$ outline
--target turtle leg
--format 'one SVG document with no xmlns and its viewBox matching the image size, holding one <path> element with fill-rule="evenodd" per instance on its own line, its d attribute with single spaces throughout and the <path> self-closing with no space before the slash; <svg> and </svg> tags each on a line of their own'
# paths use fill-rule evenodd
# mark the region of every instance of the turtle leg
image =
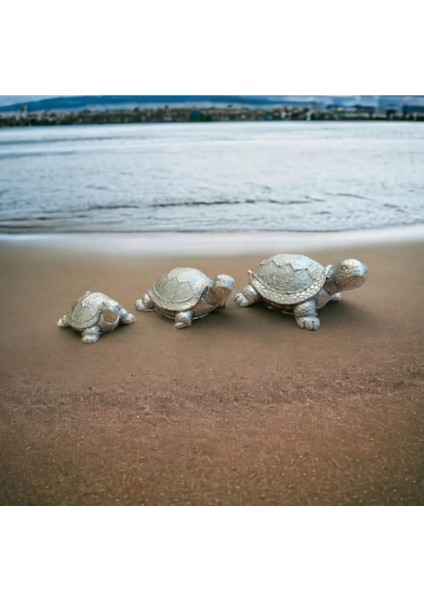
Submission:
<svg viewBox="0 0 424 600">
<path fill-rule="evenodd" d="M 330 299 L 332 300 L 330 301 L 341 301 L 342 299 L 342 293 L 340 292 L 333 294 Z"/>
<path fill-rule="evenodd" d="M 68 315 L 66 314 L 65 314 L 57 321 L 57 325 L 60 327 L 68 327 L 69 325 Z"/>
<path fill-rule="evenodd" d="M 294 306 L 293 313 L 295 319 L 298 326 L 310 330 L 317 330 L 320 325 L 320 321 L 317 315 L 316 304 L 316 300 L 313 298 Z"/>
<path fill-rule="evenodd" d="M 101 331 L 99 327 L 95 325 L 82 331 L 82 342 L 88 344 L 94 343 L 95 342 L 99 339 L 101 335 Z"/>
<path fill-rule="evenodd" d="M 191 326 L 194 315 L 193 311 L 189 310 L 190 311 L 184 311 L 180 312 L 175 315 L 175 327 L 178 328 L 183 328 Z"/>
<path fill-rule="evenodd" d="M 122 306 L 118 305 L 118 312 L 120 316 L 120 320 L 123 324 L 127 325 L 132 324 L 135 320 L 135 319 L 134 315 L 125 310 Z"/>
<path fill-rule="evenodd" d="M 262 298 L 254 288 L 249 284 L 239 293 L 235 296 L 234 300 L 239 306 L 244 307 L 257 303 L 262 301 Z"/>
<path fill-rule="evenodd" d="M 149 311 L 154 310 L 154 304 L 148 293 L 147 293 L 143 295 L 142 299 L 138 299 L 135 304 L 137 310 L 142 311 Z"/>
</svg>

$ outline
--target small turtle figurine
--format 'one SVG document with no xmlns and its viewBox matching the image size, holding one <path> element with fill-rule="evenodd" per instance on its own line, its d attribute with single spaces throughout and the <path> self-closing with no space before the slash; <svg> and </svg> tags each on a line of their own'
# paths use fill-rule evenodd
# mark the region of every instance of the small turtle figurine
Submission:
<svg viewBox="0 0 424 600">
<path fill-rule="evenodd" d="M 74 305 L 70 312 L 61 317 L 57 323 L 58 327 L 71 327 L 76 330 L 81 332 L 83 342 L 89 344 L 96 342 L 104 332 L 111 331 L 116 328 L 120 321 L 124 324 L 132 324 L 135 320 L 133 315 L 129 313 L 115 301 L 103 293 L 93 292 L 87 291 Z"/>
<path fill-rule="evenodd" d="M 193 319 L 202 318 L 218 307 L 224 307 L 227 299 L 234 287 L 235 283 L 233 278 L 226 274 L 217 275 L 213 281 L 202 272 L 194 268 L 182 267 L 177 267 L 162 276 L 145 295 L 134 303 L 138 311 L 148 311 L 155 310 L 165 316 L 175 320 L 175 327 L 182 328 L 191 326 Z"/>
<path fill-rule="evenodd" d="M 346 259 L 336 266 L 330 265 L 324 268 L 321 264 L 303 255 L 285 254 L 279 254 L 262 261 L 254 271 L 249 270 L 249 284 L 235 298 L 236 303 L 244 307 L 260 302 L 264 302 L 268 308 L 293 315 L 299 327 L 311 330 L 319 329 L 320 322 L 316 311 L 326 305 L 330 300 L 337 301 L 341 300 L 341 292 L 359 287 L 365 282 L 368 268 L 365 264 L 355 259 Z"/>
</svg>

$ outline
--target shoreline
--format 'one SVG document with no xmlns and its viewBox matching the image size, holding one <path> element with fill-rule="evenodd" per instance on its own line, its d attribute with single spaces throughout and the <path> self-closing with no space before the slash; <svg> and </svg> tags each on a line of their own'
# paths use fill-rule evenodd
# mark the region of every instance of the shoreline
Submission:
<svg viewBox="0 0 424 600">
<path fill-rule="evenodd" d="M 389 228 L 330 232 L 265 232 L 261 231 L 235 232 L 204 232 L 200 233 L 182 232 L 156 232 L 134 233 L 124 232 L 110 233 L 84 232 L 76 233 L 40 233 L 20 234 L 14 233 L 0 234 L 0 245 L 9 246 L 19 246 L 23 248 L 39 247 L 107 254 L 163 256 L 176 255 L 185 256 L 189 255 L 202 256 L 245 255 L 267 252 L 301 252 L 308 250 L 322 250 L 343 247 L 347 248 L 355 246 L 377 246 L 420 242 L 424 240 L 424 224 Z"/>
</svg>

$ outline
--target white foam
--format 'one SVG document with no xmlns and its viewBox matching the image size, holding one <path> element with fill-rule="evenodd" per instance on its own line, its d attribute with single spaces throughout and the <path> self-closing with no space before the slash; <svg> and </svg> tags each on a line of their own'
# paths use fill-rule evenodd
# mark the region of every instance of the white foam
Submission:
<svg viewBox="0 0 424 600">
<path fill-rule="evenodd" d="M 406 227 L 323 233 L 271 232 L 251 232 L 227 233 L 223 232 L 187 233 L 142 233 L 132 234 L 128 233 L 28 234 L 0 235 L 0 243 L 12 244 L 29 247 L 42 247 L 103 254 L 111 254 L 165 256 L 175 255 L 182 256 L 201 256 L 240 255 L 263 253 L 292 252 L 302 252 L 312 249 L 321 249 L 337 247 L 351 247 L 424 241 L 424 225 Z"/>
</svg>

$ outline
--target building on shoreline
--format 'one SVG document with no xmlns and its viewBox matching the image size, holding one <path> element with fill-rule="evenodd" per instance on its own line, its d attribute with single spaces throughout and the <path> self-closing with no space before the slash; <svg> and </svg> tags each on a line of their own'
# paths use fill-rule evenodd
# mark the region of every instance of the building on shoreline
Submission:
<svg viewBox="0 0 424 600">
<path fill-rule="evenodd" d="M 370 120 L 374 121 L 399 120 L 424 120 L 424 105 L 393 105 L 381 106 L 377 103 L 367 105 L 355 104 L 351 106 L 342 106 L 335 104 L 327 106 L 316 103 L 312 105 L 275 106 L 271 108 L 238 106 L 180 106 L 138 107 L 131 109 L 88 109 L 76 111 L 31 111 L 25 106 L 15 113 L 0 113 L 0 127 L 50 126 L 61 125 L 148 123 L 186 123 L 240 121 L 341 121 Z"/>
</svg>

